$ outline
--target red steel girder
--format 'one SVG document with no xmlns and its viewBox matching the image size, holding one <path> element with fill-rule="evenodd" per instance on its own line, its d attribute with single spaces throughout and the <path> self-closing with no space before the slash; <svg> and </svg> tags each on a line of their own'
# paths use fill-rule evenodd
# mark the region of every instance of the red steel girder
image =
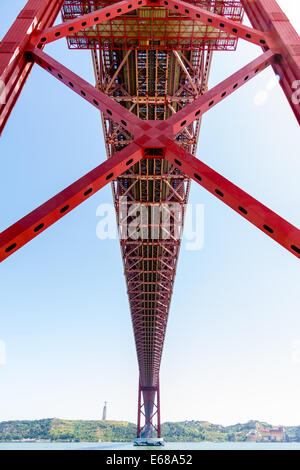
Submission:
<svg viewBox="0 0 300 470">
<path fill-rule="evenodd" d="M 11 254 L 16 251 L 80 204 L 137 162 L 143 157 L 143 152 L 139 146 L 134 143 L 128 146 L 72 184 L 42 205 L 14 224 L 0 234 L 0 261 L 2 261 Z"/>
<path fill-rule="evenodd" d="M 0 133 L 30 71 L 34 61 L 106 115 L 113 126 L 117 123 L 133 135 L 134 143 L 117 153 L 111 152 L 112 157 L 9 228 L 0 235 L 0 262 L 7 257 L 105 185 L 113 180 L 141 159 L 145 159 L 144 149 L 152 148 L 147 158 L 159 158 L 168 160 L 172 165 L 197 182 L 296 256 L 300 258 L 300 231 L 176 144 L 177 134 L 183 131 L 189 133 L 188 126 L 216 104 L 236 90 L 269 65 L 280 75 L 280 82 L 297 118 L 300 123 L 299 104 L 293 100 L 294 84 L 299 78 L 299 37 L 274 0 L 244 0 L 245 7 L 254 28 L 250 28 L 180 0 L 144 0 L 122 1 L 51 28 L 63 0 L 30 0 L 0 47 L 0 76 L 7 87 L 8 101 L 0 110 Z M 167 120 L 160 122 L 142 120 L 89 84 L 64 66 L 40 50 L 45 44 L 101 23 L 148 4 L 162 6 L 194 20 L 262 47 L 264 54 L 200 97 Z M 159 388 L 158 375 L 179 248 L 170 230 L 170 237 L 174 251 L 156 243 L 156 251 L 147 248 L 146 242 L 133 247 L 130 241 L 126 240 L 122 247 L 127 284 L 141 377 L 139 388 L 138 432 L 139 437 L 141 432 L 141 416 L 145 417 L 144 431 L 156 431 L 160 437 Z M 166 185 L 183 205 L 186 192 L 181 199 L 180 184 L 171 185 L 166 181 Z M 131 192 L 127 182 L 120 184 L 124 193 Z M 122 145 L 133 139 L 125 134 Z M 152 387 L 143 387 L 146 383 L 156 385 Z M 145 401 L 141 405 L 141 395 Z M 153 422 L 156 415 L 157 425 Z"/>
<path fill-rule="evenodd" d="M 262 230 L 268 235 L 299 258 L 300 252 L 299 230 L 255 200 L 213 170 L 209 168 L 210 180 L 208 176 L 208 167 L 191 155 L 189 155 L 172 140 L 166 137 L 179 131 L 178 114 L 185 122 L 180 122 L 181 128 L 194 119 L 201 102 L 205 110 L 205 104 L 222 99 L 221 90 L 231 91 L 239 86 L 239 82 L 236 82 L 237 86 L 232 85 L 237 79 L 235 74 L 202 96 L 162 123 L 154 121 L 143 121 L 128 112 L 129 118 L 138 123 L 137 133 L 144 132 L 136 141 L 140 147 L 134 146 L 135 152 L 138 147 L 139 158 L 130 160 L 130 165 L 143 157 L 142 146 L 157 146 L 165 149 L 165 157 L 202 185 L 216 196 L 221 196 L 211 185 L 219 184 L 219 191 L 223 193 L 222 188 L 228 196 L 223 200 L 236 211 L 239 206 L 247 210 L 247 215 L 241 210 L 237 211 Z M 90 101 L 94 91 L 99 101 L 97 106 L 103 109 L 109 104 L 114 113 L 115 119 L 121 119 L 119 108 L 123 108 L 108 97 L 100 102 L 103 94 L 42 52 L 35 50 L 31 53 L 37 58 L 41 58 L 41 66 L 47 67 L 49 73 L 57 75 L 61 72 L 66 75 L 61 75 L 64 80 L 73 79 L 71 89 L 75 88 L 75 82 L 77 87 L 75 91 L 80 94 L 84 90 L 92 94 L 84 97 Z M 34 220 L 34 224 L 30 225 L 26 237 L 15 235 L 15 230 L 19 223 L 15 224 L 0 235 L 1 246 L 3 250 L 0 259 L 3 260 L 39 233 L 39 231 L 32 232 L 32 226 L 39 227 L 41 217 Z M 248 73 L 250 79 L 252 74 L 268 66 L 276 56 L 270 51 L 264 54 L 243 69 L 238 78 L 244 77 L 240 84 L 245 83 L 244 73 Z M 125 149 L 115 154 L 114 158 L 118 159 L 119 153 L 126 154 L 125 159 L 130 157 L 125 150 L 132 149 L 133 143 Z M 195 176 L 196 174 L 201 178 L 201 171 L 205 171 L 207 186 L 203 184 L 202 180 Z M 52 224 L 62 216 L 56 209 L 56 217 L 50 219 Z M 249 206 L 255 202 L 256 212 L 248 211 Z M 23 219 L 31 219 L 35 211 Z M 77 205 L 84 200 L 83 196 L 78 201 Z M 120 175 L 123 171 L 119 171 L 114 177 Z M 109 164 L 110 159 L 101 165 Z M 47 215 L 42 211 L 42 217 Z M 36 210 L 40 215 L 40 208 Z M 237 198 L 231 199 L 234 194 Z"/>
<path fill-rule="evenodd" d="M 151 7 L 151 15 L 152 28 L 157 19 L 161 27 L 156 33 L 157 40 L 161 41 L 161 45 L 155 44 L 145 44 L 144 40 L 146 32 L 139 26 L 144 23 L 145 18 L 143 14 L 138 10 L 136 18 L 134 18 L 124 15 L 118 25 L 111 18 L 107 18 L 107 29 L 104 37 L 99 30 L 95 30 L 94 43 L 96 46 L 104 49 L 108 48 L 118 50 L 123 49 L 127 50 L 132 46 L 132 40 L 139 49 L 145 46 L 149 49 L 164 50 L 167 41 L 172 41 L 173 49 L 189 50 L 195 46 L 194 40 L 197 40 L 197 27 L 200 21 L 195 22 L 186 16 L 176 15 L 165 5 L 161 5 L 158 0 L 149 0 L 146 6 Z M 233 34 L 229 35 L 220 29 L 210 28 L 209 23 L 203 27 L 209 35 L 209 44 L 206 40 L 208 39 L 207 35 L 202 36 L 203 42 L 201 46 L 210 50 L 214 49 L 219 50 L 235 50 L 237 39 Z M 243 14 L 243 10 L 239 0 L 225 0 L 223 4 L 218 0 L 212 0 L 212 6 L 218 7 L 222 5 L 222 11 L 226 17 L 228 16 L 234 18 L 236 24 L 242 20 Z M 68 35 L 68 47 L 85 48 L 93 48 L 93 44 L 88 41 L 90 30 L 78 35 Z M 67 4 L 63 11 L 63 16 L 66 20 L 80 14 L 76 7 L 77 0 L 72 4 Z M 127 24 L 133 25 L 132 20 L 137 27 L 134 30 L 133 34 L 127 35 Z M 191 28 L 189 37 L 185 34 L 187 24 L 194 23 L 195 28 Z M 94 2 L 91 0 L 85 0 L 84 6 L 92 8 Z M 200 2 L 210 6 L 208 1 L 201 2 Z M 178 28 L 174 27 L 175 21 L 178 25 Z M 119 41 L 122 34 L 121 45 Z M 103 39 L 109 39 L 108 43 Z M 163 16 L 159 15 L 164 11 Z M 158 12 L 159 17 L 155 15 Z M 167 47 L 171 46 L 170 42 Z"/>
<path fill-rule="evenodd" d="M 174 134 L 176 134 L 213 107 L 257 75 L 259 73 L 279 59 L 275 53 L 269 50 L 258 57 L 223 81 L 208 91 L 191 103 L 187 105 L 164 122 L 163 124 L 171 125 Z"/>
<path fill-rule="evenodd" d="M 181 14 L 190 18 L 193 20 L 202 22 L 211 27 L 225 31 L 231 35 L 232 35 L 258 45 L 265 45 L 270 46 L 272 43 L 272 36 L 266 32 L 263 32 L 236 22 L 225 17 L 214 13 L 192 4 L 181 0 L 158 0 L 159 5 Z"/>
<path fill-rule="evenodd" d="M 33 60 L 45 70 L 52 75 L 58 80 L 63 83 L 76 93 L 110 118 L 119 124 L 125 129 L 133 133 L 137 128 L 141 126 L 142 121 L 135 115 L 122 106 L 111 99 L 104 93 L 93 86 L 63 65 L 39 49 L 37 47 L 28 53 L 28 59 Z"/>
<path fill-rule="evenodd" d="M 245 218 L 288 250 L 300 259 L 300 230 L 289 223 L 245 192 L 215 171 L 177 145 L 175 142 L 166 140 L 166 159 L 182 170 L 186 174 Z"/>
<path fill-rule="evenodd" d="M 299 37 L 278 5 L 275 0 L 268 0 L 242 1 L 251 21 L 255 23 L 262 29 L 264 23 L 270 30 L 270 23 L 272 27 L 271 32 L 262 32 L 239 24 L 235 22 L 180 0 L 160 0 L 156 2 L 150 2 L 173 9 L 194 19 L 203 20 L 212 26 L 218 27 L 238 36 L 259 44 L 266 49 L 267 46 L 278 47 L 288 71 L 286 72 L 282 66 L 273 64 L 274 70 L 281 72 L 281 84 L 297 118 L 300 123 L 300 114 L 298 100 L 293 100 L 294 89 L 293 84 L 299 77 L 300 64 L 299 54 L 300 42 Z M 0 110 L 0 132 L 1 132 L 28 75 L 32 64 L 25 59 L 24 52 L 30 43 L 34 45 L 37 43 L 36 20 L 38 13 L 44 12 L 43 8 L 53 6 L 54 0 L 30 0 L 0 45 L 0 76 L 3 79 L 9 70 L 20 69 L 17 83 L 14 76 L 14 83 L 7 83 L 7 94 L 12 97 Z M 45 42 L 65 36 L 68 28 L 74 28 L 78 31 L 87 27 L 91 24 L 96 24 L 106 20 L 109 15 L 121 15 L 123 9 L 130 7 L 134 9 L 149 3 L 145 0 L 134 0 L 134 2 L 124 1 L 89 14 L 75 19 L 56 27 L 44 30 L 40 38 Z M 56 8 L 52 8 L 49 22 L 53 22 L 63 1 L 55 2 Z M 18 66 L 15 62 L 15 56 L 22 57 L 22 67 Z M 266 43 L 266 38 L 271 35 L 273 40 Z M 257 21 L 257 11 L 259 11 L 261 22 Z M 14 39 L 17 35 L 18 41 L 11 42 L 10 39 Z M 42 29 L 42 20 L 37 26 Z M 30 28 L 24 31 L 24 26 Z M 22 21 L 21 26 L 18 20 Z M 47 21 L 43 26 L 47 26 Z"/>
<path fill-rule="evenodd" d="M 155 147 L 167 149 L 168 158 L 177 166 L 180 155 L 182 168 L 188 175 L 200 182 L 195 175 L 201 170 L 208 172 L 203 163 L 179 149 L 172 139 L 181 130 L 188 125 L 213 106 L 269 65 L 277 63 L 281 66 L 282 56 L 278 57 L 275 51 L 269 50 L 246 66 L 203 95 L 163 122 L 145 121 L 140 119 L 100 91 L 96 89 L 78 76 L 37 48 L 28 51 L 26 58 L 29 62 L 33 59 L 46 70 L 68 86 L 116 122 L 132 132 L 139 147 L 139 159 L 143 157 L 141 147 Z M 250 197 L 227 180 L 223 179 L 221 184 L 225 185 L 228 196 L 225 202 L 235 209 L 240 206 L 247 210 L 247 215 L 240 210 L 241 214 L 261 229 L 262 226 L 265 232 L 299 258 L 299 230 Z M 21 228 L 18 222 L 1 234 L 3 252 L 0 260 L 6 257 L 47 227 L 43 225 L 32 235 L 32 226 L 25 228 L 29 232 L 24 236 L 20 233 L 15 233 L 16 227 Z M 244 207 L 243 201 L 249 203 L 255 201 L 257 213 L 253 213 Z M 210 169 L 211 184 L 215 185 L 216 181 L 220 181 L 221 176 Z M 40 214 L 40 208 L 21 220 L 31 221 L 33 214 Z M 34 228 L 36 229 L 43 223 L 34 218 Z M 124 155 L 124 149 L 120 155 L 115 154 L 114 158 L 116 161 Z M 63 215 L 56 217 L 49 216 L 49 221 L 54 222 Z M 239 193 L 237 199 L 231 201 L 232 195 Z M 215 189 L 211 193 L 219 196 Z M 60 202 L 60 194 L 51 200 L 57 198 Z M 78 198 L 78 204 L 85 199 Z M 120 175 L 123 171 L 119 171 L 115 176 Z M 174 155 L 171 154 L 171 147 L 174 151 Z M 42 211 L 43 217 L 48 215 Z M 240 204 L 236 204 L 240 197 Z M 272 5 L 277 3 L 271 0 Z M 166 158 L 163 153 L 161 158 Z M 129 145 L 126 149 L 132 149 Z M 290 236 L 286 235 L 290 230 Z"/>
<path fill-rule="evenodd" d="M 32 68 L 32 63 L 28 62 L 25 56 L 25 52 L 28 48 L 36 45 L 38 40 L 38 31 L 52 26 L 63 4 L 64 0 L 29 0 L 3 39 L 0 44 L 0 80 L 5 88 L 6 100 L 4 104 L 0 104 L 0 135 L 19 96 Z"/>
<path fill-rule="evenodd" d="M 141 377 L 139 381 L 138 400 L 138 405 L 137 428 L 137 438 L 144 437 L 146 438 L 153 437 L 153 432 L 156 432 L 158 438 L 162 437 L 161 436 L 160 409 L 160 401 L 159 382 L 159 378 L 157 381 L 157 386 L 153 387 L 143 387 L 142 384 Z M 144 424 L 142 424 L 142 420 L 144 417 Z M 156 424 L 154 419 L 154 418 L 156 418 Z"/>
<path fill-rule="evenodd" d="M 275 0 L 241 0 L 248 17 L 252 25 L 256 28 L 262 31 L 268 31 L 272 36 L 275 46 L 281 57 L 281 61 L 273 64 L 274 71 L 280 78 L 279 82 L 294 113 L 300 125 L 299 80 L 300 82 L 300 38 L 287 17 L 279 6 Z"/>
<path fill-rule="evenodd" d="M 225 31 L 240 38 L 261 46 L 265 51 L 269 48 L 281 55 L 281 61 L 277 63 L 273 62 L 273 68 L 275 72 L 280 78 L 279 82 L 300 125 L 300 108 L 298 95 L 295 97 L 296 88 L 299 89 L 300 72 L 300 38 L 287 17 L 279 6 L 276 0 L 241 0 L 245 10 L 253 27 L 250 28 L 242 24 L 237 24 L 231 20 L 180 0 L 159 0 L 159 4 L 167 7 L 191 18 L 195 20 L 202 21 L 211 26 Z"/>
<path fill-rule="evenodd" d="M 300 258 L 300 231 L 260 203 L 226 179 L 180 147 L 173 141 L 162 137 L 161 146 L 166 148 L 165 157 L 172 163 L 197 182 L 221 199 L 228 205 L 271 237 L 295 255 Z M 143 157 L 143 150 L 135 144 L 131 144 L 81 179 L 21 220 L 0 234 L 0 262 L 40 233 L 70 210 L 85 200 L 84 192 L 86 186 L 90 186 L 93 179 L 102 178 L 100 182 L 95 182 L 95 191 L 99 189 L 112 179 L 120 175 L 127 168 Z M 77 185 L 79 189 L 74 200 L 70 200 L 71 204 L 67 204 L 68 200 L 64 196 L 70 194 Z M 114 164 L 123 163 L 121 168 L 116 169 Z M 60 212 L 66 205 L 71 207 L 62 212 Z M 54 202 L 58 203 L 53 210 Z M 132 260 L 141 258 L 130 257 Z M 104 182 L 104 172 L 107 178 Z M 126 166 L 125 160 L 127 160 L 128 166 Z"/>
<path fill-rule="evenodd" d="M 103 22 L 117 17 L 123 15 L 140 7 L 146 6 L 149 2 L 149 0 L 124 0 L 86 14 L 70 20 L 45 30 L 40 34 L 38 42 L 41 44 L 46 44 L 75 33 L 94 26 Z"/>
</svg>

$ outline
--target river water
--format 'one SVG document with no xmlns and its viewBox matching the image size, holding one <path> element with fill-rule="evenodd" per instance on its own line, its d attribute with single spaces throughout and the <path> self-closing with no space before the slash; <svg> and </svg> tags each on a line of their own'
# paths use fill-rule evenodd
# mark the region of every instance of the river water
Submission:
<svg viewBox="0 0 300 470">
<path fill-rule="evenodd" d="M 51 443 L 29 442 L 15 443 L 10 442 L 6 443 L 0 443 L 0 451 L 3 450 L 113 450 L 135 450 L 139 451 L 144 450 L 161 450 L 165 451 L 172 450 L 253 450 L 300 450 L 300 442 L 286 443 L 264 443 L 246 442 L 238 443 L 232 442 L 224 443 L 202 442 L 174 442 L 166 443 L 164 447 L 139 447 L 135 446 L 131 443 L 114 443 L 110 442 L 106 443 L 100 443 L 84 442 L 76 443 L 72 442 L 68 443 Z"/>
</svg>

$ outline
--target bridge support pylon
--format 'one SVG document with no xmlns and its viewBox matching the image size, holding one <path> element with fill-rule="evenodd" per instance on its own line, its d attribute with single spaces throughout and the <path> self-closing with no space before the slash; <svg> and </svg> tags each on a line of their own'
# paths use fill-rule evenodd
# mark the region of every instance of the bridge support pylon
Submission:
<svg viewBox="0 0 300 470">
<path fill-rule="evenodd" d="M 143 446 L 159 446 L 164 445 L 163 437 L 162 439 L 161 435 L 160 412 L 160 404 L 159 381 L 157 382 L 157 386 L 143 386 L 140 378 L 139 382 L 138 399 L 137 435 L 136 439 L 134 441 L 134 445 Z"/>
</svg>

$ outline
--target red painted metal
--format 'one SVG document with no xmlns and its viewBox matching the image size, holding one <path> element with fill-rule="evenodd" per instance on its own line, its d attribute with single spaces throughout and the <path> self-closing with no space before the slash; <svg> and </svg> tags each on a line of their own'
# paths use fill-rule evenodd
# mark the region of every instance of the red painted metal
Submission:
<svg viewBox="0 0 300 470">
<path fill-rule="evenodd" d="M 272 40 L 269 34 L 246 26 L 242 24 L 238 24 L 234 21 L 219 14 L 201 8 L 197 5 L 190 4 L 189 2 L 180 0 L 158 0 L 159 5 L 164 6 L 171 10 L 188 17 L 196 21 L 200 21 L 206 24 L 210 27 L 213 27 L 219 30 L 224 31 L 230 35 L 237 37 L 258 45 L 265 45 L 270 46 Z"/>
<path fill-rule="evenodd" d="M 139 378 L 138 393 L 138 405 L 137 422 L 137 437 L 140 437 L 141 427 L 141 381 Z"/>
<path fill-rule="evenodd" d="M 171 125 L 174 133 L 175 134 L 195 120 L 200 114 L 202 115 L 242 86 L 246 84 L 249 80 L 253 78 L 271 64 L 276 61 L 278 56 L 273 51 L 269 50 L 253 61 L 229 77 L 213 88 L 179 111 L 166 121 L 166 124 Z"/>
<path fill-rule="evenodd" d="M 300 63 L 300 38 L 296 31 L 291 24 L 289 20 L 275 0 L 241 0 L 252 26 L 262 31 L 269 32 L 273 39 L 275 47 L 281 56 L 281 60 L 277 63 L 272 64 L 274 71 L 279 78 L 279 82 L 294 113 L 300 125 L 300 101 L 299 97 Z"/>
<path fill-rule="evenodd" d="M 159 371 L 183 227 L 185 208 L 188 198 L 191 178 L 296 256 L 300 258 L 300 231 L 203 163 L 195 157 L 202 115 L 270 65 L 280 77 L 280 83 L 299 122 L 299 100 L 295 100 L 295 84 L 300 78 L 299 56 L 300 39 L 274 0 L 242 0 L 254 29 L 240 24 L 243 14 L 240 1 L 192 0 L 185 2 L 181 0 L 140 0 L 116 2 L 102 0 L 95 3 L 88 0 L 65 0 L 63 11 L 64 24 L 52 27 L 62 2 L 51 0 L 30 0 L 0 45 L 0 77 L 6 86 L 8 97 L 7 103 L 0 107 L 0 132 L 4 126 L 34 62 L 101 111 L 108 160 L 9 228 L 0 234 L 0 262 L 7 257 L 109 182 L 112 186 L 120 233 L 120 240 L 140 372 L 138 403 L 138 436 L 160 435 Z M 262 55 L 209 91 L 207 86 L 213 50 L 235 48 L 238 37 L 260 45 L 264 51 Z M 66 36 L 70 47 L 91 48 L 96 81 L 95 88 L 41 50 L 46 43 Z M 140 213 L 139 223 L 131 226 L 137 209 Z M 165 215 L 170 224 L 165 224 Z"/>
<path fill-rule="evenodd" d="M 141 127 L 141 121 L 136 116 L 114 101 L 108 98 L 106 94 L 98 90 L 83 79 L 43 52 L 40 49 L 36 48 L 30 51 L 30 58 L 35 60 L 37 64 L 71 89 L 80 96 L 112 119 L 123 127 L 133 132 L 138 128 Z"/>
<path fill-rule="evenodd" d="M 62 191 L 0 234 L 0 261 L 2 261 L 38 235 L 54 223 L 98 191 L 100 189 L 142 158 L 143 154 L 139 146 L 134 143 L 117 153 L 114 157 L 106 161 Z"/>
<path fill-rule="evenodd" d="M 126 0 L 115 3 L 103 8 L 97 9 L 92 12 L 67 21 L 64 23 L 57 25 L 42 32 L 39 38 L 39 44 L 46 44 L 67 36 L 92 27 L 103 22 L 120 16 L 137 9 L 139 7 L 145 6 L 151 1 L 147 0 Z"/>
<path fill-rule="evenodd" d="M 234 33 L 227 34 L 225 30 L 212 29 L 210 25 L 201 23 L 196 18 L 191 21 L 184 12 L 184 16 L 162 3 L 157 0 L 149 0 L 146 5 L 151 13 L 146 17 L 143 10 L 139 9 L 128 14 L 117 21 L 109 19 L 99 28 L 93 31 L 84 30 L 68 37 L 69 48 L 84 49 L 93 49 L 97 48 L 117 50 L 128 49 L 134 46 L 140 49 L 159 50 L 173 49 L 178 51 L 203 50 L 236 50 L 237 39 Z M 210 12 L 217 12 L 225 19 L 230 19 L 236 24 L 241 22 L 243 18 L 243 10 L 239 0 L 188 0 L 188 5 L 200 6 Z M 68 21 L 96 8 L 102 8 L 113 3 L 113 0 L 67 0 L 64 5 L 63 12 L 64 21 Z M 261 32 L 259 37 L 265 37 Z M 200 29 L 203 34 L 199 35 Z M 132 25 L 136 26 L 134 30 Z"/>
<path fill-rule="evenodd" d="M 300 259 L 300 230 L 295 227 L 286 221 L 225 178 L 177 145 L 172 141 L 166 142 L 166 159 L 175 165 L 179 166 L 182 171 L 245 218 Z"/>
<path fill-rule="evenodd" d="M 159 380 L 157 381 L 157 385 L 152 387 L 146 387 L 142 385 L 142 382 L 140 378 L 139 382 L 138 403 L 137 438 L 153 438 L 156 432 L 158 438 L 162 437 L 161 436 L 160 413 L 160 403 L 159 384 Z"/>
<path fill-rule="evenodd" d="M 161 438 L 161 423 L 160 406 L 160 389 L 159 380 L 158 378 L 157 393 L 157 398 L 156 396 L 157 402 L 157 437 L 160 438 Z"/>
<path fill-rule="evenodd" d="M 29 0 L 24 8 L 20 13 L 11 28 L 0 43 L 0 83 L 5 85 L 6 102 L 0 105 L 0 135 L 17 100 L 32 68 L 32 63 L 28 62 L 24 52 L 31 46 L 36 46 L 38 39 L 38 30 L 52 26 L 63 4 L 64 0 Z"/>
</svg>

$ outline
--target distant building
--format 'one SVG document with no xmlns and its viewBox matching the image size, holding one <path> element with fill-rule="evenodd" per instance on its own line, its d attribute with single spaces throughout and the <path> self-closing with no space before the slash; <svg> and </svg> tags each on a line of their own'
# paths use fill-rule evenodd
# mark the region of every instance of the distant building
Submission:
<svg viewBox="0 0 300 470">
<path fill-rule="evenodd" d="M 276 429 L 268 429 L 270 430 L 261 429 L 261 427 L 258 422 L 256 425 L 255 430 L 250 431 L 247 436 L 247 440 L 249 441 L 262 442 L 282 442 L 286 440 L 285 432 L 283 427 L 280 427 Z"/>
<path fill-rule="evenodd" d="M 105 400 L 104 404 L 102 418 L 103 421 L 105 421 L 107 416 L 107 403 Z"/>
<path fill-rule="evenodd" d="M 281 442 L 285 440 L 285 433 L 283 428 L 281 427 L 277 428 L 279 429 L 261 430 L 262 437 L 261 441 Z"/>
</svg>

